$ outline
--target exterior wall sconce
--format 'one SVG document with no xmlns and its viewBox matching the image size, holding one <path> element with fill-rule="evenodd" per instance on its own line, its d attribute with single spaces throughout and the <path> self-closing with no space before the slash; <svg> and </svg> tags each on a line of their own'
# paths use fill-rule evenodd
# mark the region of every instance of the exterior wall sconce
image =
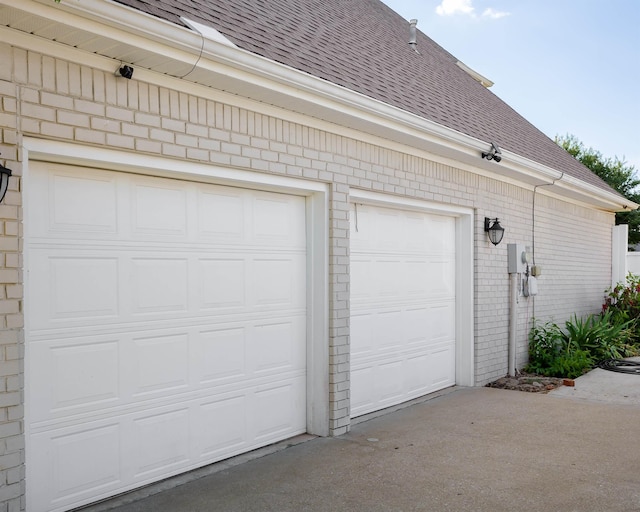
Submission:
<svg viewBox="0 0 640 512">
<path fill-rule="evenodd" d="M 0 203 L 4 198 L 8 188 L 9 182 L 9 178 L 12 174 L 12 171 L 0 164 Z"/>
<path fill-rule="evenodd" d="M 497 246 L 502 240 L 504 235 L 504 229 L 499 223 L 498 218 L 490 219 L 492 218 L 485 217 L 484 222 L 484 230 L 487 234 L 492 244 Z"/>
</svg>

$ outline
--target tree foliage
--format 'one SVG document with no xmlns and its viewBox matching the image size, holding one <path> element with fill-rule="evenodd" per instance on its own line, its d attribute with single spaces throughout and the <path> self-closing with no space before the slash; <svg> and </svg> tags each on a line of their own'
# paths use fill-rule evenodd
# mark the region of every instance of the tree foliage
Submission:
<svg viewBox="0 0 640 512">
<path fill-rule="evenodd" d="M 628 199 L 636 203 L 640 203 L 640 180 L 637 176 L 635 167 L 628 164 L 616 156 L 614 158 L 604 157 L 602 153 L 590 147 L 588 148 L 572 134 L 564 136 L 556 136 L 555 142 L 563 148 L 613 188 Z M 629 245 L 634 245 L 640 243 L 640 210 L 616 212 L 616 224 L 629 224 Z"/>
</svg>

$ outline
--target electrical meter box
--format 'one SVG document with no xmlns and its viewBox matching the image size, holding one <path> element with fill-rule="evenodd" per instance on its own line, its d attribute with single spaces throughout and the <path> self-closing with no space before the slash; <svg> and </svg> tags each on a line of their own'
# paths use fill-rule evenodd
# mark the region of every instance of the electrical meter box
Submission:
<svg viewBox="0 0 640 512">
<path fill-rule="evenodd" d="M 522 244 L 508 244 L 507 248 L 508 250 L 508 273 L 526 273 L 526 266 L 528 262 L 528 254 L 524 245 Z"/>
</svg>

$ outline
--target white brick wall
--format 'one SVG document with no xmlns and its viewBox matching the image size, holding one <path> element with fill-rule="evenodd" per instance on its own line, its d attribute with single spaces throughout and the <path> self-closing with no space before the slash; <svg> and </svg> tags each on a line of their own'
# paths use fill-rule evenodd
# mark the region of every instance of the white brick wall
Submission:
<svg viewBox="0 0 640 512">
<path fill-rule="evenodd" d="M 507 373 L 509 278 L 506 271 L 507 243 L 516 242 L 531 246 L 533 191 L 480 176 L 409 154 L 214 101 L 209 90 L 202 88 L 202 97 L 122 78 L 80 65 L 0 44 L 1 158 L 14 172 L 10 192 L 0 208 L 0 219 L 3 223 L 0 311 L 4 329 L 0 338 L 0 488 L 0 511 L 22 507 L 23 481 L 22 369 L 23 365 L 21 246 L 20 137 L 42 137 L 178 159 L 183 159 L 331 183 L 329 220 L 330 324 L 330 430 L 336 436 L 349 430 L 349 195 L 352 187 L 472 208 L 476 210 L 475 314 L 475 380 L 479 386 Z M 543 268 L 538 298 L 521 300 L 519 305 L 518 366 L 526 361 L 528 328 L 533 317 L 562 321 L 572 313 L 597 312 L 602 295 L 610 280 L 610 233 L 614 216 L 546 197 L 537 191 L 535 220 L 536 260 Z M 499 217 L 506 230 L 504 241 L 497 248 L 489 243 L 483 230 L 483 217 Z"/>
<path fill-rule="evenodd" d="M 17 98 L 18 87 L 0 77 L 0 162 L 13 171 L 7 194 L 0 207 L 0 320 L 2 328 L 0 334 L 0 511 L 24 510 L 24 454 L 23 403 L 23 360 L 22 257 L 21 253 L 22 219 L 20 184 L 21 168 L 19 161 L 19 133 L 16 128 L 19 106 Z M 1 60 L 7 63 L 6 54 Z"/>
</svg>

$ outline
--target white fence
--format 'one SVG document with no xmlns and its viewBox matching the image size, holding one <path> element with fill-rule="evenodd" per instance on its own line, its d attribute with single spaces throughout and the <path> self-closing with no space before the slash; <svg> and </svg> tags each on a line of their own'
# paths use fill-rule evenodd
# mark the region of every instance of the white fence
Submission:
<svg viewBox="0 0 640 512">
<path fill-rule="evenodd" d="M 626 258 L 627 268 L 627 272 L 629 272 L 636 275 L 640 275 L 640 252 L 628 252 Z"/>
</svg>

